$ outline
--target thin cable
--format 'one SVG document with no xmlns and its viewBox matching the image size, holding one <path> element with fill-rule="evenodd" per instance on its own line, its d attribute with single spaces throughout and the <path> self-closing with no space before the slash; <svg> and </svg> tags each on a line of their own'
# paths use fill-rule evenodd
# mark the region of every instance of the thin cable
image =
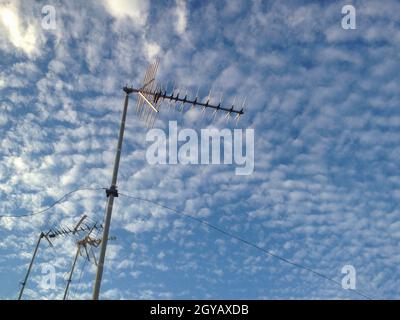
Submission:
<svg viewBox="0 0 400 320">
<path fill-rule="evenodd" d="M 83 291 L 81 290 L 80 286 L 81 282 L 85 269 L 88 264 L 87 263 L 89 260 L 86 258 L 85 258 L 82 266 L 79 278 L 76 286 L 74 292 L 73 290 L 73 294 L 71 295 L 75 297 L 77 294 L 79 289 L 79 293 Z M 98 228 L 95 233 L 95 237 L 93 238 L 97 239 L 99 235 L 100 232 Z M 70 291 L 67 294 L 67 300 L 70 292 Z"/>
<path fill-rule="evenodd" d="M 80 275 L 78 279 L 77 285 L 75 287 L 72 295 L 70 296 L 76 296 L 76 294 L 80 285 L 82 276 L 84 271 L 84 269 L 86 265 L 87 259 L 83 259 L 85 260 L 82 263 L 82 265 Z M 71 292 L 72 294 L 72 289 L 67 292 L 66 300 L 68 300 Z"/>
<path fill-rule="evenodd" d="M 75 296 L 79 293 L 82 293 L 81 283 L 83 276 L 85 272 L 85 269 L 88 265 L 88 261 L 89 260 L 85 259 L 82 267 L 78 282 L 76 288 L 74 292 L 74 296 Z"/>
<path fill-rule="evenodd" d="M 66 300 L 68 300 L 70 295 L 70 293 L 72 293 L 71 296 L 74 297 L 75 297 L 77 293 L 79 288 L 80 288 L 81 281 L 87 261 L 88 261 L 87 257 L 83 257 L 80 252 L 78 257 L 78 259 L 80 255 L 81 256 L 85 259 L 84 260 L 82 263 L 81 271 L 79 276 L 77 284 L 74 289 L 70 288 L 72 289 L 68 290 L 66 297 Z M 71 277 L 71 281 L 72 283 L 72 279 Z M 73 289 L 73 294 L 72 292 Z M 79 247 L 79 244 L 78 245 Z"/>
<path fill-rule="evenodd" d="M 59 204 L 65 200 L 71 195 L 80 191 L 90 190 L 94 191 L 106 189 L 104 188 L 80 188 L 69 192 L 65 194 L 60 198 L 53 203 L 51 205 L 44 209 L 39 211 L 21 215 L 0 215 L 0 219 L 3 218 L 14 218 L 29 217 L 45 213 L 46 212 L 52 208 Z"/>
<path fill-rule="evenodd" d="M 261 247 L 242 238 L 224 230 L 210 223 L 195 217 L 189 214 L 181 212 L 175 209 L 151 200 L 122 193 L 118 194 L 122 196 L 140 201 L 148 202 L 163 208 L 173 211 L 178 214 L 200 223 L 224 235 L 235 239 L 243 243 L 267 254 L 286 263 L 296 267 L 310 272 L 319 277 L 332 282 L 342 288 L 341 283 L 321 273 L 310 268 L 297 263 L 291 261 L 272 252 Z M 373 298 L 355 289 L 350 289 L 349 290 L 367 299 L 372 300 Z"/>
</svg>

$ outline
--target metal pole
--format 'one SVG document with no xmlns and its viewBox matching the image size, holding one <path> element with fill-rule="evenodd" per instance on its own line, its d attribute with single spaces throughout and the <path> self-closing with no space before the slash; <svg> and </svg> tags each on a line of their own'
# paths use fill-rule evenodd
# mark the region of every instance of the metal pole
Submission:
<svg viewBox="0 0 400 320">
<path fill-rule="evenodd" d="M 99 295 L 103 271 L 106 249 L 109 236 L 109 231 L 112 212 L 114 200 L 118 195 L 116 186 L 121 152 L 122 145 L 127 111 L 129 98 L 129 91 L 124 91 L 126 92 L 123 111 L 120 128 L 117 148 L 114 165 L 112 180 L 110 189 L 107 190 L 108 201 L 107 208 L 105 223 L 103 231 L 103 235 L 101 244 L 100 253 L 96 276 L 93 292 L 93 300 L 99 300 Z"/>
<path fill-rule="evenodd" d="M 21 300 L 21 298 L 27 282 L 27 280 L 31 271 L 32 266 L 38 250 L 41 240 L 42 239 L 44 235 L 43 232 L 42 232 L 39 237 L 30 263 L 25 277 L 23 282 L 22 283 L 22 287 L 19 294 L 18 300 Z"/>
<path fill-rule="evenodd" d="M 77 259 L 80 252 L 80 245 L 78 242 L 76 254 L 74 260 L 69 276 L 68 280 L 67 281 L 67 285 L 65 289 L 63 300 L 67 300 L 66 299 L 68 292 L 70 284 L 72 280 L 72 276 L 74 271 Z"/>
</svg>

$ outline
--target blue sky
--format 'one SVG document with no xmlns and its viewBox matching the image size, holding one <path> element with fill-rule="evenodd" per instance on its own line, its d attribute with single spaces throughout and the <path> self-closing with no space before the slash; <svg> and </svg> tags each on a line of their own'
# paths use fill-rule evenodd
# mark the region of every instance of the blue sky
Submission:
<svg viewBox="0 0 400 320">
<path fill-rule="evenodd" d="M 157 56 L 161 58 L 158 80 L 168 86 L 177 85 L 194 93 L 198 85 L 204 97 L 212 86 L 215 92 L 224 92 L 225 102 L 232 103 L 234 96 L 247 97 L 245 113 L 237 127 L 255 129 L 255 170 L 251 176 L 236 176 L 233 165 L 149 165 L 145 159 L 147 129 L 134 113 L 135 97 L 131 98 L 118 185 L 121 192 L 153 200 L 207 221 L 296 263 L 303 265 L 341 283 L 343 265 L 353 265 L 357 272 L 357 289 L 374 298 L 399 299 L 400 185 L 399 181 L 400 131 L 399 89 L 400 3 L 396 1 L 134 1 L 14 1 L 0 0 L 0 215 L 23 214 L 44 208 L 69 191 L 83 187 L 109 187 L 124 94 L 121 87 L 127 84 L 140 85 L 145 67 Z M 360 299 L 358 295 L 304 270 L 291 266 L 163 208 L 119 196 L 115 203 L 111 232 L 117 239 L 109 243 L 101 297 L 112 299 Z M 106 198 L 103 191 L 82 191 L 43 214 L 28 218 L 0 218 L 0 298 L 15 299 L 39 232 L 57 225 L 74 225 L 85 212 L 94 220 L 102 220 Z M 51 249 L 43 241 L 24 299 L 61 299 L 75 250 L 74 238 L 60 238 Z M 214 121 L 193 110 L 182 112 L 163 112 L 154 127 L 166 129 L 169 120 L 177 119 L 179 128 L 235 128 L 220 118 Z M 81 257 L 71 287 L 70 299 L 90 299 L 96 268 Z M 341 26 L 341 7 L 352 3 L 356 9 L 357 30 L 344 30 Z M 57 270 L 57 288 L 49 291 L 41 286 L 42 269 L 48 263 Z M 52 5 L 56 10 L 56 30 L 46 30 L 41 27 L 43 5 Z"/>
</svg>

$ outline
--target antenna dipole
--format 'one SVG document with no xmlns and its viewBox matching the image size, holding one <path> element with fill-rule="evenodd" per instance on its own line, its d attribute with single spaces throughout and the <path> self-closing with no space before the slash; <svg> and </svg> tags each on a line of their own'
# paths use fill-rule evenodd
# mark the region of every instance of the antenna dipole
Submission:
<svg viewBox="0 0 400 320">
<path fill-rule="evenodd" d="M 187 96 L 187 92 L 181 97 L 179 91 L 175 94 L 175 86 L 172 92 L 168 94 L 166 90 L 161 86 L 156 84 L 155 80 L 160 61 L 157 59 L 153 64 L 148 67 L 145 73 L 142 86 L 139 88 L 135 88 L 126 86 L 122 88 L 125 93 L 125 97 L 118 140 L 110 189 L 106 189 L 107 201 L 107 208 L 100 251 L 99 259 L 93 291 L 93 300 L 98 300 L 103 272 L 107 244 L 113 207 L 114 198 L 118 197 L 117 182 L 118 173 L 127 112 L 129 100 L 129 95 L 133 93 L 137 94 L 137 100 L 136 111 L 140 118 L 149 126 L 153 125 L 157 116 L 159 113 L 162 102 L 167 101 L 169 105 L 173 103 L 182 105 L 187 104 L 193 107 L 200 107 L 204 110 L 208 108 L 227 113 L 228 119 L 231 114 L 235 114 L 238 121 L 243 112 L 243 107 L 239 110 L 235 108 L 234 103 L 229 107 L 221 106 L 222 98 L 218 105 L 212 104 L 210 100 L 211 91 L 205 102 L 199 100 L 197 94 L 194 99 Z"/>
</svg>

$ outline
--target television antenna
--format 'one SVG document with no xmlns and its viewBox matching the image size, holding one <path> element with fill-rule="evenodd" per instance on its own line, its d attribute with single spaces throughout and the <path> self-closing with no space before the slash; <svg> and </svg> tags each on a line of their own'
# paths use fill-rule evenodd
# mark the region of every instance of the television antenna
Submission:
<svg viewBox="0 0 400 320">
<path fill-rule="evenodd" d="M 225 112 L 227 121 L 233 114 L 238 122 L 243 113 L 244 101 L 240 109 L 235 109 L 234 103 L 230 106 L 222 106 L 222 95 L 219 104 L 212 103 L 211 98 L 211 89 L 207 98 L 203 101 L 199 98 L 197 93 L 196 97 L 189 97 L 186 90 L 183 96 L 175 88 L 169 93 L 160 85 L 156 83 L 156 76 L 160 62 L 158 58 L 154 63 L 148 67 L 144 75 L 141 88 L 136 88 L 125 86 L 123 89 L 125 96 L 117 146 L 110 189 L 106 189 L 107 203 L 107 209 L 105 219 L 102 239 L 99 258 L 93 292 L 93 300 L 98 300 L 103 272 L 106 251 L 114 200 L 118 195 L 117 184 L 117 180 L 126 119 L 129 100 L 129 95 L 133 93 L 137 95 L 136 111 L 140 119 L 145 122 L 148 127 L 152 127 L 160 111 L 163 102 L 167 102 L 169 106 L 174 103 L 176 107 L 180 105 L 182 111 L 185 104 L 194 108 L 201 108 L 203 113 L 207 109 L 211 109 L 217 112 Z"/>
<path fill-rule="evenodd" d="M 20 282 L 22 286 L 19 293 L 18 300 L 21 300 L 24 291 L 29 277 L 31 272 L 32 267 L 36 258 L 41 241 L 43 239 L 47 240 L 50 247 L 53 247 L 51 240 L 52 239 L 62 236 L 67 236 L 82 232 L 87 231 L 94 229 L 99 230 L 104 227 L 100 224 L 95 223 L 94 225 L 90 226 L 82 222 L 88 216 L 84 215 L 79 221 L 74 228 L 64 227 L 62 226 L 58 228 L 52 228 L 45 232 L 40 233 L 30 262 L 25 276 L 23 282 Z"/>
<path fill-rule="evenodd" d="M 142 86 L 139 88 L 135 88 L 126 86 L 122 89 L 128 97 L 130 93 L 134 93 L 138 96 L 136 108 L 139 118 L 145 122 L 147 126 L 152 127 L 160 111 L 163 102 L 167 102 L 170 107 L 173 103 L 182 112 L 185 105 L 191 106 L 191 108 L 197 107 L 205 111 L 207 108 L 213 110 L 213 117 L 219 111 L 225 112 L 228 119 L 233 115 L 235 116 L 235 120 L 239 120 L 241 115 L 244 113 L 244 107 L 245 99 L 242 103 L 240 109 L 235 109 L 236 98 L 231 106 L 222 106 L 222 93 L 218 104 L 212 103 L 212 88 L 204 101 L 198 97 L 199 89 L 198 89 L 195 97 L 188 97 L 188 89 L 182 91 L 185 93 L 182 96 L 180 91 L 174 87 L 172 91 L 168 93 L 161 85 L 156 83 L 156 75 L 159 65 L 160 60 L 158 58 L 154 64 L 150 65 L 147 69 L 144 76 Z"/>
<path fill-rule="evenodd" d="M 88 232 L 85 237 L 77 241 L 76 246 L 77 244 L 77 249 L 69 275 L 66 287 L 64 291 L 63 300 L 67 300 L 70 285 L 72 281 L 73 274 L 75 270 L 76 263 L 79 256 L 83 256 L 82 252 L 83 252 L 82 248 L 84 249 L 85 257 L 87 261 L 92 262 L 97 266 L 97 262 L 96 257 L 94 253 L 93 248 L 97 248 L 100 244 L 102 240 L 101 238 L 92 237 L 91 235 L 94 230 L 100 230 L 103 228 L 97 229 L 93 226 Z M 107 240 L 115 240 L 117 237 L 112 237 Z"/>
</svg>

